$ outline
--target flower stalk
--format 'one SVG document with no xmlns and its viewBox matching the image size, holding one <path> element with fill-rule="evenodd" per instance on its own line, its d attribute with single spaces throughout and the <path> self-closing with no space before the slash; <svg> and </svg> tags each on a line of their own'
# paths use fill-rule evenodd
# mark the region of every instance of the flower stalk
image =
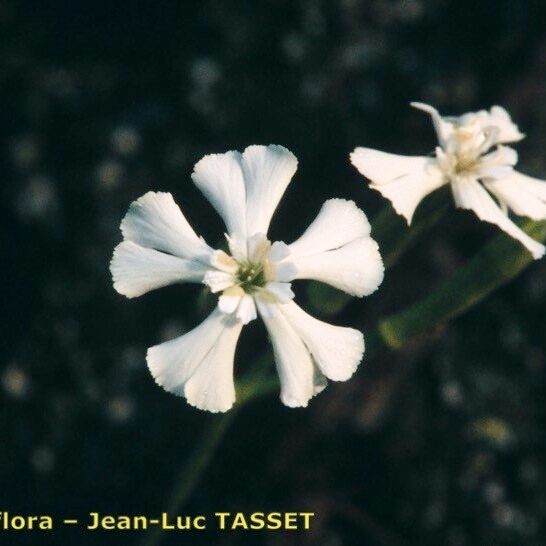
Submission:
<svg viewBox="0 0 546 546">
<path fill-rule="evenodd" d="M 399 313 L 380 321 L 378 328 L 382 342 L 390 349 L 397 350 L 407 345 L 410 341 L 427 334 L 471 308 L 496 289 L 514 278 L 526 268 L 533 260 L 531 254 L 507 236 L 500 234 L 487 244 L 464 266 L 460 268 L 449 278 L 441 282 L 425 298 Z M 537 240 L 542 241 L 546 240 L 546 221 L 537 221 L 525 220 L 518 223 L 522 230 Z"/>
</svg>

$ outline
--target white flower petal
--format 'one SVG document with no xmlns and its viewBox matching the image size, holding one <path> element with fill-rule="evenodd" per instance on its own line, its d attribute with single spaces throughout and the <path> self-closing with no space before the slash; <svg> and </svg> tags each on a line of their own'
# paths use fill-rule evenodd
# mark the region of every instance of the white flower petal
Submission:
<svg viewBox="0 0 546 546">
<path fill-rule="evenodd" d="M 177 395 L 185 397 L 190 404 L 200 409 L 216 412 L 223 412 L 231 408 L 235 400 L 235 392 L 233 380 L 233 366 L 236 344 L 243 325 L 227 318 L 218 308 L 203 322 L 185 335 L 148 349 L 147 358 L 148 366 L 156 382 L 166 390 Z"/>
<path fill-rule="evenodd" d="M 545 247 L 541 244 L 534 240 L 509 219 L 481 184 L 476 180 L 469 178 L 460 178 L 452 182 L 453 193 L 456 205 L 460 208 L 471 210 L 482 220 L 495 224 L 509 235 L 522 243 L 531 253 L 535 259 L 542 257 L 545 251 Z"/>
<path fill-rule="evenodd" d="M 236 312 L 236 318 L 241 321 L 245 325 L 257 318 L 257 314 L 255 302 L 253 297 L 246 293 L 241 299 Z"/>
<path fill-rule="evenodd" d="M 269 277 L 272 281 L 284 283 L 290 281 L 296 273 L 296 268 L 289 258 L 291 253 L 290 247 L 283 242 L 276 241 L 272 245 L 269 254 L 269 262 L 268 266 Z"/>
<path fill-rule="evenodd" d="M 496 149 L 481 157 L 478 165 L 477 174 L 477 178 L 481 179 L 486 178 L 491 178 L 496 179 L 511 175 L 518 159 L 518 154 L 514 149 L 506 146 L 499 145 Z"/>
<path fill-rule="evenodd" d="M 512 122 L 511 118 L 507 111 L 502 106 L 493 106 L 488 114 L 487 124 L 498 128 L 499 132 L 497 139 L 497 143 L 508 143 L 520 141 L 525 135 L 519 131 L 518 126 Z"/>
<path fill-rule="evenodd" d="M 223 154 L 214 154 L 208 155 L 201 159 L 194 167 L 192 178 L 194 182 L 220 215 L 224 221 L 230 235 L 236 238 L 243 238 L 247 237 L 246 228 L 246 198 L 245 185 L 241 165 L 241 153 L 234 151 L 230 151 Z"/>
<path fill-rule="evenodd" d="M 476 174 L 476 178 L 484 180 L 492 180 L 499 179 L 507 177 L 511 175 L 513 171 L 513 167 L 508 165 L 493 165 L 489 166 L 485 165 L 478 168 Z"/>
<path fill-rule="evenodd" d="M 445 179 L 434 158 L 406 156 L 386 153 L 366 148 L 357 148 L 351 155 L 351 160 L 354 166 L 365 176 L 372 181 L 370 188 L 378 191 L 385 197 L 390 200 L 396 212 L 403 216 L 409 224 L 418 205 L 424 197 L 446 183 Z"/>
<path fill-rule="evenodd" d="M 352 295 L 360 297 L 373 293 L 382 282 L 384 274 L 384 268 L 377 244 L 374 240 L 368 237 L 363 237 L 338 249 L 309 256 L 300 257 L 296 256 L 291 259 L 296 269 L 295 279 L 311 279 L 327 283 Z"/>
<path fill-rule="evenodd" d="M 148 349 L 147 354 L 147 360 L 148 366 L 156 382 L 167 390 L 181 396 L 183 384 L 189 379 L 199 364 L 209 352 L 226 326 L 226 317 L 217 307 L 204 321 L 192 330 L 181 336 Z"/>
<path fill-rule="evenodd" d="M 236 285 L 224 291 L 218 302 L 218 306 L 221 311 L 226 314 L 231 315 L 234 319 L 246 324 L 253 320 L 257 317 L 256 309 L 253 297 L 250 295 L 245 293 L 241 287 Z"/>
<path fill-rule="evenodd" d="M 284 261 L 280 263 L 272 263 L 272 278 L 277 282 L 288 282 L 294 279 L 297 273 L 297 269 L 295 265 L 290 261 Z"/>
<path fill-rule="evenodd" d="M 244 292 L 243 295 L 237 294 L 229 295 L 231 294 L 224 294 L 219 297 L 218 303 L 218 307 L 223 313 L 228 314 L 234 313 L 236 311 L 244 296 Z"/>
<path fill-rule="evenodd" d="M 494 194 L 501 203 L 512 210 L 515 214 L 528 217 L 537 220 L 546 219 L 546 181 L 544 181 L 527 176 L 514 171 L 512 174 L 504 178 L 496 180 L 487 180 L 483 183 L 489 191 Z"/>
<path fill-rule="evenodd" d="M 452 119 L 443 117 L 439 114 L 438 110 L 431 106 L 424 103 L 416 102 L 411 102 L 410 105 L 415 108 L 429 114 L 430 115 L 441 146 L 445 148 L 446 144 L 454 129 L 454 124 Z"/>
<path fill-rule="evenodd" d="M 295 295 L 291 288 L 291 284 L 286 282 L 270 282 L 257 294 L 262 296 L 262 298 L 271 301 L 271 299 L 277 302 L 282 304 L 287 303 L 293 299 Z"/>
<path fill-rule="evenodd" d="M 289 246 L 285 243 L 281 241 L 275 241 L 271 246 L 269 254 L 269 259 L 274 262 L 279 262 L 286 258 L 290 255 L 290 250 Z"/>
<path fill-rule="evenodd" d="M 205 274 L 202 282 L 208 286 L 212 293 L 216 293 L 224 290 L 234 285 L 236 281 L 233 275 L 224 271 L 208 270 Z"/>
<path fill-rule="evenodd" d="M 243 153 L 242 164 L 246 188 L 247 220 L 247 235 L 251 236 L 256 233 L 267 233 L 271 218 L 278 204 L 297 168 L 297 160 L 291 152 L 282 146 L 274 145 L 267 146 L 248 146 Z"/>
<path fill-rule="evenodd" d="M 237 261 L 231 256 L 227 254 L 221 250 L 215 250 L 210 258 L 209 262 L 212 266 L 218 270 L 226 273 L 235 274 L 239 268 Z"/>
<path fill-rule="evenodd" d="M 288 407 L 306 407 L 309 401 L 323 386 L 323 382 L 320 382 L 321 387 L 315 385 L 315 368 L 309 352 L 301 339 L 279 309 L 278 304 L 266 304 L 257 299 L 256 304 L 268 331 L 272 344 L 281 386 L 281 401 Z"/>
<path fill-rule="evenodd" d="M 236 237 L 231 237 L 227 234 L 225 234 L 226 239 L 228 243 L 230 253 L 233 259 L 239 261 L 243 261 L 247 259 L 247 242 L 246 238 Z"/>
<path fill-rule="evenodd" d="M 173 256 L 151 249 L 142 247 L 130 241 L 124 241 L 115 248 L 110 265 L 114 286 L 119 293 L 131 298 L 139 296 L 151 290 L 179 282 L 202 282 L 207 267 L 202 263 Z"/>
<path fill-rule="evenodd" d="M 217 342 L 186 383 L 184 387 L 184 394 L 189 404 L 203 410 L 214 412 L 225 412 L 233 406 L 236 398 L 233 374 L 234 360 L 236 346 L 243 324 L 239 322 L 223 330 Z"/>
<path fill-rule="evenodd" d="M 247 239 L 247 254 L 249 262 L 258 263 L 262 263 L 265 258 L 268 254 L 271 247 L 271 243 L 263 233 L 256 233 Z"/>
<path fill-rule="evenodd" d="M 213 251 L 203 240 L 197 236 L 174 201 L 170 193 L 156 192 L 148 192 L 130 205 L 129 209 L 121 224 L 121 228 L 124 238 L 134 242 L 144 247 L 157 249 L 183 258 L 196 259 L 207 263 Z"/>
<path fill-rule="evenodd" d="M 299 256 L 304 256 L 338 248 L 356 239 L 370 234 L 370 225 L 364 212 L 352 201 L 341 199 L 329 199 L 323 205 L 317 216 L 299 239 L 289 245 L 290 253 Z"/>
<path fill-rule="evenodd" d="M 361 361 L 364 353 L 364 337 L 360 331 L 350 328 L 337 326 L 326 323 L 315 318 L 305 312 L 294 301 L 280 306 L 280 310 L 304 342 L 322 373 L 328 378 L 334 381 L 346 381 L 353 375 Z"/>
</svg>

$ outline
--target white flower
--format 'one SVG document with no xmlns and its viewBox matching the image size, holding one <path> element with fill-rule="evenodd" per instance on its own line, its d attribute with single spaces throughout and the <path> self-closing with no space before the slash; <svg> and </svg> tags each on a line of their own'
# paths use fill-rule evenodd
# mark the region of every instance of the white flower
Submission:
<svg viewBox="0 0 546 546">
<path fill-rule="evenodd" d="M 360 172 L 372 181 L 370 186 L 392 202 L 394 208 L 410 225 L 416 207 L 425 196 L 445 184 L 450 184 L 457 208 L 470 209 L 482 220 L 495 224 L 508 234 L 522 243 L 537 260 L 544 255 L 545 247 L 530 237 L 511 221 L 507 214 L 509 209 L 516 214 L 538 220 L 546 219 L 546 183 L 519 173 L 513 169 L 517 161 L 517 152 L 504 144 L 520 141 L 524 136 L 501 106 L 493 106 L 489 112 L 484 110 L 459 117 L 441 117 L 433 107 L 420 103 L 412 103 L 413 106 L 430 114 L 439 140 L 434 157 L 406 156 L 396 155 L 366 148 L 356 148 L 351 155 L 351 161 Z"/>
<path fill-rule="evenodd" d="M 291 245 L 269 241 L 266 234 L 273 214 L 297 167 L 295 156 L 282 146 L 249 146 L 243 153 L 235 152 L 206 156 L 196 164 L 192 176 L 194 182 L 226 223 L 229 253 L 213 249 L 193 231 L 170 194 L 149 192 L 132 204 L 121 225 L 124 240 L 114 251 L 111 267 L 115 290 L 130 298 L 175 282 L 202 282 L 219 295 L 218 305 L 205 321 L 185 335 L 148 349 L 148 366 L 157 383 L 168 391 L 185 397 L 191 405 L 214 412 L 227 411 L 235 401 L 233 370 L 235 348 L 243 325 L 261 315 L 271 338 L 281 385 L 281 401 L 289 407 L 306 406 L 311 398 L 325 387 L 327 378 L 336 381 L 346 381 L 355 371 L 363 356 L 364 342 L 362 334 L 354 329 L 327 324 L 310 316 L 294 303 L 290 281 L 307 278 L 328 283 L 350 294 L 361 297 L 375 291 L 383 279 L 383 266 L 377 244 L 370 238 L 370 226 L 364 213 L 351 201 L 332 199 L 325 202 L 318 215 L 301 237 Z"/>
</svg>

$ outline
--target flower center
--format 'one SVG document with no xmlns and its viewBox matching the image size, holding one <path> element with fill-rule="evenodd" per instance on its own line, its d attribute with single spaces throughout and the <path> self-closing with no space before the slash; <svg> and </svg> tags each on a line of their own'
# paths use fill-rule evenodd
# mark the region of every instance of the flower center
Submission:
<svg viewBox="0 0 546 546">
<path fill-rule="evenodd" d="M 263 287 L 268 283 L 264 269 L 264 265 L 259 263 L 244 262 L 239 264 L 239 268 L 236 274 L 238 284 L 246 293 L 251 294 Z"/>
<path fill-rule="evenodd" d="M 457 158 L 454 170 L 455 174 L 462 174 L 466 173 L 471 172 L 478 167 L 479 161 L 479 157 L 478 159 L 474 158 L 462 157 Z"/>
</svg>

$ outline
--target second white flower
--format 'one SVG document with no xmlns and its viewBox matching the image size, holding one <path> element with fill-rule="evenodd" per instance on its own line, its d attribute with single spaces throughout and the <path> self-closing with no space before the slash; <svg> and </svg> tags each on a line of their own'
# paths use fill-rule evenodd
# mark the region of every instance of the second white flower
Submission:
<svg viewBox="0 0 546 546">
<path fill-rule="evenodd" d="M 496 225 L 509 235 L 523 244 L 536 260 L 544 255 L 545 247 L 530 237 L 509 218 L 508 211 L 537 220 L 546 219 L 546 182 L 521 174 L 513 169 L 518 160 L 516 150 L 504 145 L 521 140 L 524 136 L 502 107 L 494 106 L 488 111 L 471 112 L 459 117 L 442 117 L 432 106 L 413 102 L 413 106 L 430 114 L 440 143 L 433 157 L 396 155 L 367 148 L 356 148 L 351 155 L 351 160 L 359 172 L 371 180 L 370 187 L 378 191 L 391 202 L 396 211 L 410 223 L 417 206 L 426 195 L 446 184 L 450 183 L 456 207 L 471 210 L 482 220 Z"/>
</svg>

